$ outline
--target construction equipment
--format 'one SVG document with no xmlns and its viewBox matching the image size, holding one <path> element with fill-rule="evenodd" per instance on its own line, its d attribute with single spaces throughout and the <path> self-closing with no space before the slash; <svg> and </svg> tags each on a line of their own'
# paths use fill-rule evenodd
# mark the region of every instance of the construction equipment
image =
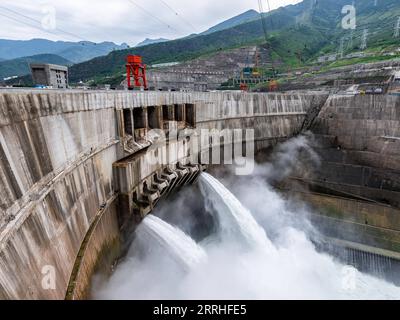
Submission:
<svg viewBox="0 0 400 320">
<path fill-rule="evenodd" d="M 250 89 L 248 83 L 248 82 L 253 83 L 257 83 L 257 81 L 260 81 L 261 73 L 259 66 L 259 55 L 258 48 L 256 48 L 254 66 L 251 66 L 250 60 L 251 52 L 248 53 L 246 64 L 246 67 L 242 68 L 240 75 L 240 90 L 244 91 L 248 91 Z"/>
<path fill-rule="evenodd" d="M 273 79 L 273 80 L 270 81 L 268 85 L 268 88 L 269 92 L 277 91 L 278 89 L 278 83 L 277 81 Z"/>
<path fill-rule="evenodd" d="M 249 90 L 249 86 L 247 84 L 243 83 L 241 83 L 240 86 L 240 90 L 246 92 Z"/>
<path fill-rule="evenodd" d="M 141 56 L 133 55 L 128 55 L 127 58 L 126 70 L 127 72 L 127 84 L 128 90 L 133 90 L 135 86 L 140 88 L 142 87 L 146 90 L 148 89 L 147 85 L 146 72 L 146 65 L 142 63 L 142 58 Z M 134 80 L 134 86 L 132 86 L 132 81 L 131 81 L 133 76 Z"/>
<path fill-rule="evenodd" d="M 247 67 L 243 68 L 242 72 L 244 77 L 251 77 L 253 70 L 254 69 L 250 67 Z"/>
</svg>

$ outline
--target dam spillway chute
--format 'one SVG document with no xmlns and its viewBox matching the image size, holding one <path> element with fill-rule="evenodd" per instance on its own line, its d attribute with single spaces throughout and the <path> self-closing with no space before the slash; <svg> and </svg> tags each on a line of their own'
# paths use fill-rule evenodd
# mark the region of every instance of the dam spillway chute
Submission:
<svg viewBox="0 0 400 320">
<path fill-rule="evenodd" d="M 185 270 L 189 270 L 196 265 L 206 260 L 206 253 L 200 246 L 195 243 L 195 241 L 179 229 L 167 223 L 154 215 L 148 215 L 141 223 L 136 231 L 136 236 L 142 244 L 155 246 L 162 250 L 181 267 Z"/>
<path fill-rule="evenodd" d="M 209 210 L 213 211 L 219 221 L 220 232 L 225 240 L 228 238 L 231 240 L 241 238 L 240 242 L 244 241 L 250 246 L 257 246 L 261 248 L 265 248 L 269 247 L 272 251 L 272 247 L 273 247 L 264 230 L 260 227 L 251 214 L 229 190 L 220 182 L 208 173 L 202 173 L 200 177 L 200 184 L 203 195 L 206 201 L 210 205 Z"/>
</svg>

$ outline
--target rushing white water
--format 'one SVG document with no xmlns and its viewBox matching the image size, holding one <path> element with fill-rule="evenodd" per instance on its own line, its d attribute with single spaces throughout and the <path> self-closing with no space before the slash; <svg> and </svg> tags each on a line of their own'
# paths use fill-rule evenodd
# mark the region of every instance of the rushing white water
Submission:
<svg viewBox="0 0 400 320">
<path fill-rule="evenodd" d="M 219 223 L 220 235 L 224 241 L 237 241 L 242 242 L 243 239 L 250 247 L 256 247 L 273 250 L 272 244 L 267 237 L 265 232 L 251 214 L 229 190 L 220 182 L 208 173 L 202 173 L 200 180 L 201 191 L 205 199 L 211 203 L 212 208 L 208 208 L 216 213 Z"/>
<path fill-rule="evenodd" d="M 111 278 L 104 283 L 95 283 L 93 294 L 95 298 L 106 299 L 400 299 L 400 288 L 379 279 L 361 273 L 352 267 L 341 264 L 328 255 L 319 253 L 303 231 L 286 225 L 287 219 L 291 214 L 287 209 L 285 201 L 267 185 L 252 181 L 246 183 L 246 195 L 244 199 L 249 211 L 241 203 L 225 186 L 208 174 L 203 174 L 200 180 L 202 192 L 211 206 L 207 209 L 218 219 L 217 237 L 211 235 L 204 252 L 193 240 L 178 229 L 154 217 L 147 217 L 136 232 L 136 238 L 125 262 L 121 264 Z M 270 220 L 276 229 L 276 233 L 273 243 L 267 236 L 264 230 L 252 216 L 251 212 L 256 212 L 257 220 L 267 225 Z M 190 209 L 190 204 L 179 208 L 183 220 Z M 232 242 L 241 243 L 246 242 L 246 246 L 232 246 Z M 144 254 L 138 254 L 140 245 L 146 249 Z M 277 215 L 286 217 L 280 221 Z M 168 212 L 164 212 L 164 216 L 168 217 Z M 162 250 L 153 250 L 157 246 Z"/>
<path fill-rule="evenodd" d="M 179 265 L 183 267 L 187 271 L 193 267 L 206 259 L 206 252 L 187 235 L 179 229 L 169 224 L 155 216 L 150 215 L 145 218 L 136 231 L 136 235 L 142 243 L 145 242 L 149 245 L 155 245 L 160 247 L 171 258 Z"/>
</svg>

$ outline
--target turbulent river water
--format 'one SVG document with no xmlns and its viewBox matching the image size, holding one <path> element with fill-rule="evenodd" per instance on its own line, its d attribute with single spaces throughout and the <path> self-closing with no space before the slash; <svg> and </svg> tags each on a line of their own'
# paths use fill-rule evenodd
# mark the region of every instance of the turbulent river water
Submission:
<svg viewBox="0 0 400 320">
<path fill-rule="evenodd" d="M 353 267 L 342 264 L 327 254 L 318 252 L 308 237 L 303 224 L 286 222 L 294 220 L 297 212 L 292 212 L 285 201 L 267 185 L 262 185 L 253 181 L 246 186 L 248 191 L 242 199 L 246 207 L 219 180 L 204 172 L 199 181 L 205 209 L 215 221 L 215 226 L 207 237 L 196 243 L 189 234 L 157 217 L 148 216 L 137 229 L 129 253 L 110 278 L 106 280 L 95 280 L 92 294 L 95 299 L 400 299 L 400 288 L 385 281 L 360 272 Z M 179 205 L 176 213 L 184 219 L 187 207 Z"/>
</svg>

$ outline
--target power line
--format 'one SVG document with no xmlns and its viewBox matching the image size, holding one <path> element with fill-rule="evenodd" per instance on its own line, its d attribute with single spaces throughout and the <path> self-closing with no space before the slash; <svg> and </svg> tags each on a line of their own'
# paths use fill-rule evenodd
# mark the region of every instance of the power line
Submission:
<svg viewBox="0 0 400 320">
<path fill-rule="evenodd" d="M 187 20 L 182 16 L 174 9 L 173 9 L 171 5 L 169 5 L 166 1 L 162 0 L 158 0 L 162 3 L 172 12 L 177 16 L 185 23 L 193 29 L 196 33 L 198 32 L 196 27 L 189 21 Z"/>
<path fill-rule="evenodd" d="M 173 27 L 169 24 L 159 18 L 132 0 L 128 0 L 131 4 L 135 6 L 141 10 L 145 13 L 153 18 L 159 22 L 165 25 L 172 30 L 173 30 L 178 33 L 180 32 L 175 28 Z M 166 2 L 162 0 L 159 0 L 168 8 L 173 12 L 174 12 L 174 14 L 179 16 L 179 13 L 175 10 Z M 248 34 L 244 32 L 238 30 L 237 31 L 235 27 L 230 29 L 232 31 L 243 36 Z M 192 24 L 192 28 L 193 28 L 198 32 L 194 26 Z M 182 17 L 180 17 L 184 20 L 187 20 Z M 191 24 L 190 22 L 187 23 Z"/>
<path fill-rule="evenodd" d="M 31 17 L 18 12 L 8 8 L 1 6 L 0 7 L 1 9 L 6 10 L 12 13 L 23 17 L 27 19 L 35 22 L 41 24 L 41 21 L 38 20 Z M 71 36 L 80 40 L 86 41 L 88 41 L 83 39 L 80 36 L 67 31 L 65 31 L 59 28 L 55 28 L 55 30 L 57 30 L 67 35 Z M 43 28 L 39 28 L 42 30 L 49 31 L 49 30 Z M 19 21 L 22 23 L 24 23 L 25 22 Z"/>
<path fill-rule="evenodd" d="M 262 1 L 263 0 L 258 0 L 258 4 L 260 12 L 260 16 L 262 24 L 262 26 L 265 38 L 265 41 L 268 42 L 268 37 L 266 25 L 265 21 L 264 12 Z"/>
<path fill-rule="evenodd" d="M 175 32 L 179 33 L 180 32 L 169 24 L 165 22 L 138 4 L 132 0 L 128 0 L 131 4 L 138 8 L 145 13 L 150 16 L 154 19 L 161 23 L 165 25 L 170 29 L 175 31 Z"/>
<path fill-rule="evenodd" d="M 49 33 L 53 35 L 56 35 L 56 33 L 52 32 L 53 31 L 47 30 L 42 28 L 25 22 L 17 19 L 17 18 L 10 16 L 7 15 L 3 13 L 0 13 L 0 15 L 7 18 L 17 22 L 31 27 L 39 30 L 42 31 Z"/>
<path fill-rule="evenodd" d="M 260 16 L 262 24 L 262 26 L 265 38 L 267 53 L 271 62 L 271 65 L 273 72 L 275 69 L 272 53 L 272 48 L 268 40 L 268 33 L 266 24 L 265 17 L 262 0 L 258 0 L 258 3 L 260 11 Z M 270 12 L 270 7 L 269 0 L 267 0 L 268 12 Z"/>
</svg>

